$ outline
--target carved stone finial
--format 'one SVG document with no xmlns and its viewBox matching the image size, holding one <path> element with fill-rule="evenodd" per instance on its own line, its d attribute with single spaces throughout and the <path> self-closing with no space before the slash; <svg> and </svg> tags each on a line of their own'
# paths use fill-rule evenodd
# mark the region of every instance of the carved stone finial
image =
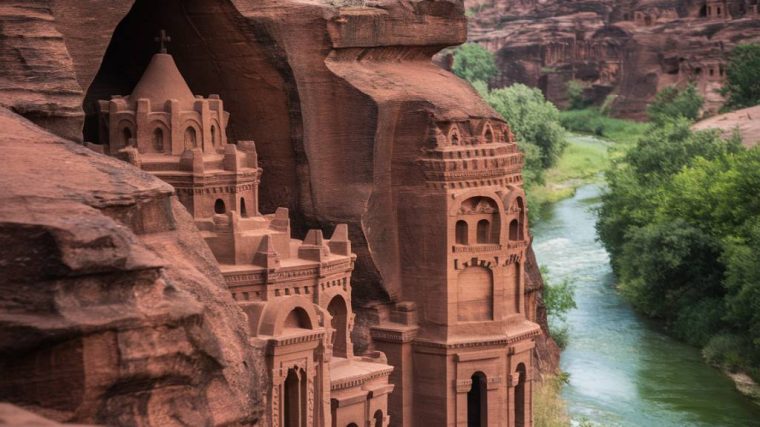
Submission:
<svg viewBox="0 0 760 427">
<path fill-rule="evenodd" d="M 158 37 L 155 37 L 154 40 L 160 44 L 160 48 L 159 52 L 162 53 L 167 53 L 167 51 L 165 43 L 171 42 L 171 37 L 167 35 L 166 31 L 163 29 L 161 29 Z"/>
</svg>

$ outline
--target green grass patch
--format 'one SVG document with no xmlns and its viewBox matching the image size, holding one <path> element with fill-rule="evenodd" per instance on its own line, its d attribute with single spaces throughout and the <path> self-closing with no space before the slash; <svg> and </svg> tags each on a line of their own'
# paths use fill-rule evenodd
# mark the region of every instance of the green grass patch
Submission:
<svg viewBox="0 0 760 427">
<path fill-rule="evenodd" d="M 544 206 L 573 196 L 577 188 L 586 184 L 603 180 L 602 172 L 610 165 L 610 153 L 615 144 L 593 136 L 572 134 L 568 136 L 568 144 L 556 164 L 545 172 L 545 177 L 543 185 L 529 185 L 527 190 L 529 206 L 534 213 L 540 216 L 540 212 Z"/>
<path fill-rule="evenodd" d="M 590 108 L 589 109 L 561 111 L 560 116 L 561 124 L 567 129 L 574 132 L 595 135 L 623 145 L 632 145 L 641 136 L 645 133 L 649 126 L 647 124 L 628 120 L 609 117 L 604 115 L 596 109 Z"/>
</svg>

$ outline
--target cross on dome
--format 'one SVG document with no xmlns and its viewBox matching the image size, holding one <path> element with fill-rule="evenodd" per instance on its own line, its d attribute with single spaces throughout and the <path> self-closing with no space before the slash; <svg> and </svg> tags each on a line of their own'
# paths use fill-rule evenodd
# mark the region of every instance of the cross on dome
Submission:
<svg viewBox="0 0 760 427">
<path fill-rule="evenodd" d="M 160 44 L 160 53 L 167 53 L 167 51 L 165 43 L 171 42 L 171 37 L 167 35 L 166 30 L 162 29 L 161 28 L 159 36 L 154 38 L 155 42 L 161 43 Z"/>
</svg>

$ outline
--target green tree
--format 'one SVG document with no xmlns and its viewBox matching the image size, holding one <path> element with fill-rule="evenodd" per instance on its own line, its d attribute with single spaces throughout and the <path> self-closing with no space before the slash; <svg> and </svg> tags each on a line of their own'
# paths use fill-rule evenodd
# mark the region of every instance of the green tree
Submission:
<svg viewBox="0 0 760 427">
<path fill-rule="evenodd" d="M 569 109 L 574 110 L 579 110 L 585 108 L 587 104 L 583 96 L 584 89 L 582 84 L 577 80 L 570 80 L 566 86 L 566 95 L 568 99 L 569 103 Z"/>
<path fill-rule="evenodd" d="M 657 93 L 654 100 L 647 108 L 647 113 L 650 120 L 656 124 L 661 124 L 683 117 L 690 121 L 695 121 L 699 116 L 704 100 L 694 85 L 691 84 L 681 90 L 672 86 L 664 89 Z"/>
<path fill-rule="evenodd" d="M 758 70 L 760 70 L 760 44 L 756 43 L 744 44 L 736 46 L 730 54 L 726 72 L 726 82 L 722 90 L 723 95 L 728 97 L 724 108 L 730 110 L 748 107 L 760 104 L 760 78 L 758 78 Z"/>
<path fill-rule="evenodd" d="M 472 43 L 465 43 L 457 48 L 454 53 L 454 58 L 452 70 L 455 74 L 471 83 L 475 83 L 477 81 L 488 82 L 498 71 L 492 54 L 480 45 Z"/>
<path fill-rule="evenodd" d="M 490 92 L 487 98 L 488 103 L 501 114 L 511 126 L 526 159 L 525 171 L 532 174 L 540 181 L 542 174 L 542 170 L 554 165 L 560 154 L 567 144 L 565 131 L 559 121 L 559 110 L 550 102 L 546 101 L 540 90 L 520 84 L 515 84 L 506 88 L 497 89 Z"/>
</svg>

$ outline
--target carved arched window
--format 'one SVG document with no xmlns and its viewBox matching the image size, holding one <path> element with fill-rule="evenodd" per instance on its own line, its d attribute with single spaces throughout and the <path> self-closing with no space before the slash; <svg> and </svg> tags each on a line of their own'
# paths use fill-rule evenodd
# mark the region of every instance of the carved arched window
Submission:
<svg viewBox="0 0 760 427">
<path fill-rule="evenodd" d="M 486 124 L 485 129 L 483 136 L 484 136 L 484 141 L 486 144 L 495 142 L 495 136 L 492 128 L 490 124 Z"/>
<path fill-rule="evenodd" d="M 468 226 L 467 222 L 463 220 L 456 221 L 456 243 L 462 245 L 468 245 Z"/>
<path fill-rule="evenodd" d="M 242 196 L 240 199 L 240 211 L 241 217 L 246 217 L 248 216 L 246 207 L 245 200 Z"/>
<path fill-rule="evenodd" d="M 374 420 L 374 427 L 383 427 L 383 419 L 384 419 L 382 410 L 377 410 L 374 414 L 373 418 Z"/>
<path fill-rule="evenodd" d="M 477 222 L 477 243 L 483 244 L 484 243 L 490 243 L 490 221 L 486 220 L 487 219 L 483 219 Z"/>
<path fill-rule="evenodd" d="M 510 223 L 509 228 L 509 240 L 514 241 L 516 241 L 520 240 L 519 237 L 519 223 L 517 219 L 513 219 Z"/>
<path fill-rule="evenodd" d="M 194 127 L 188 126 L 185 131 L 184 137 L 185 143 L 185 149 L 192 149 L 197 147 L 197 133 Z"/>
<path fill-rule="evenodd" d="M 154 130 L 152 139 L 152 143 L 153 147 L 156 152 L 163 152 L 164 146 L 164 134 L 163 130 L 159 127 Z"/>
<path fill-rule="evenodd" d="M 123 144 L 125 147 L 130 145 L 132 137 L 133 137 L 131 129 L 128 127 L 124 127 L 122 130 L 122 134 Z"/>
<path fill-rule="evenodd" d="M 224 214 L 226 211 L 226 207 L 224 201 L 221 199 L 217 199 L 214 206 L 214 212 L 217 214 Z"/>
<path fill-rule="evenodd" d="M 217 137 L 216 126 L 212 124 L 210 129 L 211 133 L 211 138 L 212 146 L 216 146 L 217 142 Z"/>
</svg>

